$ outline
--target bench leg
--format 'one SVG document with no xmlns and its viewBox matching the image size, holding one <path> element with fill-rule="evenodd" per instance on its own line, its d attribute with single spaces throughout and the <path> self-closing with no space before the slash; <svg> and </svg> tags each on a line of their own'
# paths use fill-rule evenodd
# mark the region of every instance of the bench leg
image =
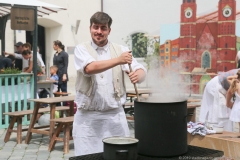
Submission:
<svg viewBox="0 0 240 160">
<path fill-rule="evenodd" d="M 51 152 L 55 146 L 57 140 L 55 139 L 58 137 L 63 126 L 63 124 L 61 123 L 59 123 L 55 131 L 55 132 L 52 137 L 49 144 L 49 148 L 48 151 Z"/>
<path fill-rule="evenodd" d="M 18 117 L 17 120 L 17 144 L 21 144 L 22 142 L 22 117 Z"/>
<path fill-rule="evenodd" d="M 65 154 L 69 152 L 69 146 L 70 132 L 70 126 L 69 125 L 71 124 L 65 124 L 64 135 L 63 142 L 64 140 L 64 152 Z"/>
<path fill-rule="evenodd" d="M 8 128 L 6 132 L 6 134 L 4 140 L 5 143 L 8 142 L 11 135 L 12 130 L 14 126 L 15 121 L 16 123 L 16 118 L 18 117 L 14 116 L 13 116 L 10 123 Z"/>
<path fill-rule="evenodd" d="M 31 140 L 32 132 L 31 130 L 34 128 L 34 125 L 36 121 L 38 111 L 40 107 L 40 103 L 36 103 L 36 105 L 33 111 L 33 112 L 30 124 L 28 130 L 25 141 L 26 144 L 29 144 L 30 140 Z"/>
</svg>

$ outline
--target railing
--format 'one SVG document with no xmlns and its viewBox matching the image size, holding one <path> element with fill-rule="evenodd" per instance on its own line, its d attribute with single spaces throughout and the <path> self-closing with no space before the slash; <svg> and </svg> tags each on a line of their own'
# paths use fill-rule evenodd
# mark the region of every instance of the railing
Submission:
<svg viewBox="0 0 240 160">
<path fill-rule="evenodd" d="M 3 128 L 7 128 L 9 125 L 9 116 L 4 114 L 2 113 L 19 111 L 30 109 L 33 109 L 33 102 L 28 103 L 27 100 L 29 98 L 34 98 L 34 92 L 33 94 L 34 88 L 34 78 L 33 74 L 27 73 L 23 73 L 19 74 L 0 74 L 0 125 L 0 129 Z M 29 120 L 26 114 L 23 119 L 23 120 L 22 124 L 25 125 L 29 124 Z"/>
</svg>

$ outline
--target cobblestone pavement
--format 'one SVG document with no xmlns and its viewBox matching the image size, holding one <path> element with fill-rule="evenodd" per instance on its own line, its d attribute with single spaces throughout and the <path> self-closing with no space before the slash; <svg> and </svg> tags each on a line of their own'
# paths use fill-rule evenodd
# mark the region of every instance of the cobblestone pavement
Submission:
<svg viewBox="0 0 240 160">
<path fill-rule="evenodd" d="M 23 132 L 22 137 L 23 135 L 23 139 L 22 144 L 17 144 L 16 141 L 16 133 L 12 133 L 10 139 L 6 144 L 4 141 L 5 134 L 6 130 L 1 128 L 0 133 L 0 160 L 30 160 L 28 159 L 35 160 L 66 160 L 70 157 L 74 156 L 74 152 L 73 141 L 70 141 L 70 150 L 68 154 L 64 154 L 63 151 L 63 142 L 57 142 L 55 147 L 53 151 L 49 153 L 48 148 L 49 140 L 48 136 L 37 134 L 33 134 L 31 140 L 29 144 L 25 144 L 25 137 L 27 133 L 28 132 Z"/>
<path fill-rule="evenodd" d="M 65 154 L 63 152 L 63 142 L 57 142 L 52 152 L 49 152 L 48 149 L 49 141 L 49 137 L 44 135 L 36 134 L 32 133 L 32 138 L 29 144 L 25 144 L 25 137 L 27 133 L 27 131 L 23 132 L 22 135 L 23 139 L 22 144 L 17 144 L 16 141 L 16 133 L 12 133 L 10 139 L 7 143 L 4 142 L 5 132 L 6 134 L 6 129 L 0 129 L 0 160 L 68 160 L 69 158 L 74 156 L 74 147 L 72 139 L 69 143 L 70 144 L 69 153 Z M 131 136 L 135 135 L 134 134 L 134 131 L 132 127 L 133 123 L 129 125 Z"/>
</svg>

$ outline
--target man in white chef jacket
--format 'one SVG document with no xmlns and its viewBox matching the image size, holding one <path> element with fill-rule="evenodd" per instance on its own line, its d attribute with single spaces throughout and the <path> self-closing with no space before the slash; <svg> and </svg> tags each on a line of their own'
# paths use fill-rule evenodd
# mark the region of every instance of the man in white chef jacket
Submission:
<svg viewBox="0 0 240 160">
<path fill-rule="evenodd" d="M 126 137 L 130 136 L 125 114 L 122 106 L 126 99 L 126 95 L 124 81 L 124 72 L 128 73 L 128 75 L 132 83 L 138 83 L 144 80 L 146 73 L 146 69 L 133 58 L 131 52 L 128 48 L 111 42 L 107 39 L 110 33 L 112 20 L 110 16 L 103 12 L 97 12 L 90 18 L 90 30 L 92 41 L 83 43 L 76 46 L 74 53 L 75 54 L 74 63 L 77 71 L 76 88 L 77 91 L 75 100 L 78 109 L 74 117 L 73 130 L 74 147 L 76 156 L 94 153 L 103 152 L 103 146 L 102 139 L 114 136 L 122 136 Z M 130 72 L 128 64 L 131 64 L 133 71 Z"/>
</svg>

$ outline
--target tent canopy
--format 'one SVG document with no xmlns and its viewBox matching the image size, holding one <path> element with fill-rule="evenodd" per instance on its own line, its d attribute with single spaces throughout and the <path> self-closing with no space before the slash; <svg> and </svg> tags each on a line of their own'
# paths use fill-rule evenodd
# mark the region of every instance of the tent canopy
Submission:
<svg viewBox="0 0 240 160">
<path fill-rule="evenodd" d="M 56 5 L 54 5 L 40 1 L 36 0 L 26 0 L 22 1 L 18 0 L 0 0 L 0 17 L 2 17 L 6 15 L 10 14 L 12 5 L 13 6 L 17 6 L 21 7 L 22 6 L 26 6 L 33 7 L 33 6 L 38 8 L 38 12 L 37 13 L 39 17 L 41 17 L 45 15 L 49 15 L 51 13 L 57 13 L 57 11 L 64 10 L 66 10 L 67 9 Z"/>
</svg>

